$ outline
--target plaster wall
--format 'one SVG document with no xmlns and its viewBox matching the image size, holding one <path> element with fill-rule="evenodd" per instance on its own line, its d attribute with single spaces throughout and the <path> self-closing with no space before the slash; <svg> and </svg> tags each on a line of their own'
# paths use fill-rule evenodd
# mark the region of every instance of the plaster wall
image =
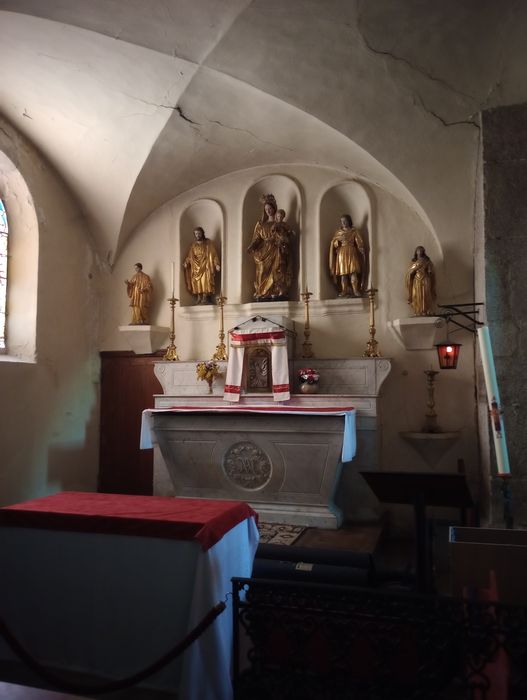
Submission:
<svg viewBox="0 0 527 700">
<path fill-rule="evenodd" d="M 91 249 L 89 233 L 72 199 L 53 170 L 39 155 L 37 151 L 5 122 L 0 122 L 0 149 L 9 161 L 18 171 L 6 198 L 9 215 L 18 211 L 16 204 L 33 210 L 33 216 L 25 216 L 26 252 L 39 251 L 29 259 L 29 269 L 34 271 L 33 285 L 38 285 L 38 302 L 35 306 L 36 324 L 27 323 L 27 335 L 36 344 L 31 363 L 16 357 L 4 357 L 0 364 L 0 443 L 2 447 L 2 459 L 0 463 L 0 501 L 2 505 L 65 489 L 96 490 L 98 452 L 98 402 L 97 314 L 99 306 L 94 281 L 97 276 L 97 265 Z M 21 259 L 14 261 L 10 285 L 16 298 L 17 269 L 23 265 L 23 249 L 17 253 Z M 19 310 L 8 301 L 8 312 L 17 317 Z M 28 293 L 27 300 L 31 306 L 33 297 Z"/>
</svg>

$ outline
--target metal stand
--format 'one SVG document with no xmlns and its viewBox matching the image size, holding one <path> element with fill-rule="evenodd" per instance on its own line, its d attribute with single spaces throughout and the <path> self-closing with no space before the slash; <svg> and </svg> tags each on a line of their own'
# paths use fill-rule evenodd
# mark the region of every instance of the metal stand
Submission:
<svg viewBox="0 0 527 700">
<path fill-rule="evenodd" d="M 428 396 L 427 405 L 427 410 L 425 414 L 425 423 L 423 427 L 423 432 L 430 433 L 435 433 L 440 432 L 437 422 L 437 414 L 435 411 L 434 384 L 435 376 L 440 372 L 432 370 L 426 370 L 424 372 L 427 376 L 427 392 Z"/>
<path fill-rule="evenodd" d="M 375 338 L 376 331 L 375 324 L 374 306 L 375 296 L 378 290 L 373 288 L 366 291 L 369 299 L 369 339 L 367 343 L 366 349 L 363 353 L 364 357 L 381 357 L 378 347 L 378 343 Z"/>
<path fill-rule="evenodd" d="M 178 299 L 173 296 L 168 299 L 171 307 L 171 331 L 169 335 L 170 343 L 163 358 L 164 360 L 175 361 L 180 361 L 177 353 L 177 349 L 174 343 L 175 339 L 175 305 Z"/>
<path fill-rule="evenodd" d="M 307 284 L 305 290 L 302 294 L 301 292 L 301 297 L 305 304 L 305 316 L 304 335 L 305 339 L 302 345 L 302 353 L 301 357 L 307 359 L 313 358 L 314 354 L 312 350 L 312 345 L 309 339 L 310 337 L 310 328 L 309 305 L 309 298 L 313 295 L 308 291 Z"/>
<path fill-rule="evenodd" d="M 511 479 L 510 474 L 500 474 L 498 475 L 501 480 L 501 487 L 503 499 L 503 508 L 504 520 L 506 529 L 514 529 L 514 524 L 512 502 L 512 492 L 510 479 Z"/>
<path fill-rule="evenodd" d="M 220 295 L 217 299 L 217 303 L 220 308 L 221 317 L 220 321 L 219 342 L 213 355 L 212 359 L 216 361 L 224 361 L 228 360 L 227 350 L 224 341 L 225 337 L 224 326 L 224 306 L 227 298 L 223 296 L 220 291 Z"/>
</svg>

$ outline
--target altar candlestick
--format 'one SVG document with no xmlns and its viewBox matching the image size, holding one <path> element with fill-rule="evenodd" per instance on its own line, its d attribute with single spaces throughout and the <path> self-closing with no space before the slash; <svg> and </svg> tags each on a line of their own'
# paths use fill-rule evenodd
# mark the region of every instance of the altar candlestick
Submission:
<svg viewBox="0 0 527 700">
<path fill-rule="evenodd" d="M 312 295 L 308 290 L 307 284 L 306 283 L 305 290 L 301 295 L 301 296 L 305 304 L 305 316 L 304 335 L 305 339 L 302 345 L 302 358 L 309 359 L 314 357 L 314 354 L 312 350 L 312 345 L 309 339 L 310 337 L 310 328 L 309 305 L 309 300 Z"/>
<path fill-rule="evenodd" d="M 427 379 L 427 410 L 425 414 L 425 423 L 421 432 L 428 433 L 439 433 L 441 431 L 437 424 L 437 414 L 435 411 L 435 398 L 434 394 L 435 388 L 434 386 L 435 376 L 440 373 L 431 369 L 423 371 L 425 372 Z"/>
<path fill-rule="evenodd" d="M 217 303 L 220 308 L 220 320 L 219 343 L 216 347 L 215 353 L 213 354 L 212 359 L 218 361 L 224 361 L 228 360 L 227 350 L 224 341 L 225 337 L 224 326 L 224 306 L 227 298 L 223 296 L 222 291 L 220 291 L 220 295 L 217 299 Z"/>
<path fill-rule="evenodd" d="M 173 292 L 172 295 L 168 300 L 171 308 L 171 330 L 169 334 L 170 343 L 163 358 L 164 360 L 173 361 L 179 361 L 179 357 L 177 353 L 177 349 L 175 343 L 175 306 L 177 301 L 180 301 L 175 298 Z"/>
<path fill-rule="evenodd" d="M 494 362 L 489 330 L 487 326 L 477 328 L 477 332 L 486 388 L 489 413 L 491 417 L 492 430 L 493 434 L 498 474 L 501 476 L 510 476 L 510 466 L 501 406 Z"/>
<path fill-rule="evenodd" d="M 308 290 L 307 284 L 306 283 L 304 295 L 303 296 L 306 302 L 306 313 L 305 327 L 310 330 L 310 322 L 309 307 L 309 303 L 307 303 L 309 299 L 312 294 Z"/>
<path fill-rule="evenodd" d="M 374 288 L 367 289 L 367 293 L 369 302 L 369 339 L 367 342 L 366 349 L 363 354 L 363 356 L 376 358 L 381 356 L 378 349 L 378 343 L 375 337 L 376 332 L 375 323 L 374 306 L 375 300 L 375 296 L 378 290 Z"/>
</svg>

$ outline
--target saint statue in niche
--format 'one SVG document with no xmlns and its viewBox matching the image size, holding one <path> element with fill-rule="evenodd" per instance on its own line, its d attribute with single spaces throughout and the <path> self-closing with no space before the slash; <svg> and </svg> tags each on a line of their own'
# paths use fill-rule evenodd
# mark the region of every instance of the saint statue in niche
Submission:
<svg viewBox="0 0 527 700">
<path fill-rule="evenodd" d="M 124 280 L 127 287 L 127 293 L 130 300 L 130 306 L 132 309 L 132 319 L 129 325 L 144 325 L 148 324 L 148 316 L 153 287 L 150 277 L 142 271 L 142 263 L 136 263 L 134 267 L 136 272 L 130 280 Z"/>
<path fill-rule="evenodd" d="M 213 242 L 205 236 L 204 228 L 198 226 L 194 231 L 195 242 L 189 248 L 185 259 L 183 263 L 186 285 L 189 292 L 195 296 L 197 304 L 208 304 L 212 303 L 212 297 L 215 292 L 215 281 L 216 273 L 220 271 L 220 260 Z"/>
<path fill-rule="evenodd" d="M 254 298 L 258 301 L 272 301 L 287 300 L 292 282 L 293 270 L 292 240 L 294 233 L 285 222 L 285 210 L 278 210 L 274 195 L 268 194 L 260 198 L 263 205 L 263 211 L 261 219 L 256 223 L 251 243 L 247 250 L 252 255 L 255 265 Z"/>
<path fill-rule="evenodd" d="M 436 288 L 434 267 L 423 246 L 417 246 L 409 267 L 406 274 L 405 282 L 408 300 L 408 304 L 411 305 L 413 312 L 415 316 L 424 316 L 433 315 L 434 311 L 436 296 Z"/>
<path fill-rule="evenodd" d="M 330 245 L 329 254 L 329 270 L 334 282 L 339 297 L 359 297 L 363 295 L 366 272 L 366 255 L 365 246 L 360 232 L 353 225 L 350 215 L 345 214 L 341 216 L 341 225 L 333 235 Z"/>
</svg>

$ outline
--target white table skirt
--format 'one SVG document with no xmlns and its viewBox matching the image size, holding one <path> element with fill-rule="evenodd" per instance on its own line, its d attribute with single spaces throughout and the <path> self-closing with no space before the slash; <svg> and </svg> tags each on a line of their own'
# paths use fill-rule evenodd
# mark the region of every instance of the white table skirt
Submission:
<svg viewBox="0 0 527 700">
<path fill-rule="evenodd" d="M 0 614 L 33 656 L 50 667 L 78 671 L 110 679 L 122 678 L 137 672 L 159 658 L 185 636 L 215 604 L 226 599 L 233 576 L 250 577 L 259 533 L 252 517 L 229 530 L 210 550 L 203 551 L 197 542 L 117 535 L 82 533 L 15 527 L 0 527 L 0 550 L 2 554 L 2 575 L 0 579 Z M 229 596 L 227 608 L 181 658 L 142 684 L 154 688 L 177 690 L 180 700 L 231 700 L 232 611 Z M 14 658 L 2 640 L 0 647 L 1 658 Z"/>
</svg>

